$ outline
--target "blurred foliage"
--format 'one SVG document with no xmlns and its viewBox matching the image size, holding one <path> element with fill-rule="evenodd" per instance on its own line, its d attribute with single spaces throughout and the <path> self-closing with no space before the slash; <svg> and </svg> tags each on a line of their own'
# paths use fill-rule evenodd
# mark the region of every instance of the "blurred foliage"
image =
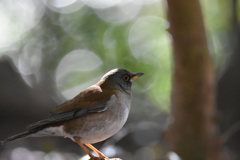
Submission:
<svg viewBox="0 0 240 160">
<path fill-rule="evenodd" d="M 25 110 L 32 111 L 31 113 L 39 114 L 38 107 L 44 105 L 47 113 L 53 106 L 48 101 L 44 102 L 46 98 L 58 100 L 58 105 L 61 98 L 70 99 L 82 90 L 98 81 L 103 74 L 114 68 L 125 68 L 132 72 L 144 72 L 145 76 L 138 79 L 133 85 L 133 105 L 127 124 L 117 135 L 107 140 L 101 149 L 110 156 L 114 156 L 121 152 L 120 158 L 142 160 L 147 155 L 149 160 L 159 159 L 164 153 L 164 144 L 159 144 L 163 138 L 160 134 L 168 121 L 166 117 L 170 109 L 171 72 L 172 68 L 171 45 L 171 36 L 168 32 L 169 25 L 166 15 L 167 8 L 165 1 L 151 0 L 70 0 L 66 1 L 50 0 L 31 1 L 23 0 L 0 0 L 0 58 L 10 58 L 26 84 L 34 89 L 41 88 L 44 92 L 38 90 L 26 94 L 16 86 L 18 81 L 11 81 L 7 93 L 2 87 L 3 101 L 2 109 L 8 108 L 8 112 L 2 112 L 9 119 L 8 123 L 17 125 L 23 120 L 27 120 L 26 115 L 36 117 Z M 229 39 L 233 23 L 233 1 L 221 0 L 201 0 L 209 45 L 212 57 L 215 63 L 216 71 L 224 65 L 232 48 L 234 42 Z M 58 147 L 68 148 L 72 153 L 76 148 L 75 143 L 71 149 L 67 144 L 68 141 L 61 140 L 62 145 L 52 145 L 50 139 L 46 139 L 47 143 L 42 142 L 46 147 L 41 150 L 50 152 L 34 151 L 34 146 L 28 147 L 20 142 L 20 146 L 25 148 L 16 148 L 17 143 L 9 143 L 15 149 L 0 153 L 0 160 L 8 152 L 11 157 L 6 159 L 38 159 L 32 157 L 39 157 L 39 159 L 72 159 L 68 157 L 80 158 L 78 155 L 57 151 Z M 17 131 L 17 127 L 12 125 L 6 126 L 6 135 L 16 128 L 11 134 Z M 32 97 L 39 106 L 32 107 L 34 103 L 26 105 Z M 18 103 L 10 108 L 9 101 Z M 21 94 L 25 94 L 27 98 L 17 97 Z M 17 118 L 12 116 L 12 112 L 20 116 Z M 1 77 L 6 81 L 13 78 Z M 37 144 L 31 139 L 30 144 Z M 169 156 L 176 157 L 173 152 Z M 19 94 L 15 94 L 17 88 Z M 27 103 L 18 104 L 23 101 Z M 6 149 L 11 147 L 5 145 Z M 4 117 L 4 126 L 6 120 Z M 240 10 L 236 11 L 240 14 Z M 9 83 L 1 83 L 4 85 Z M 36 92 L 40 94 L 32 94 Z"/>
<path fill-rule="evenodd" d="M 1 23 L 0 32 L 1 36 L 0 41 L 0 55 L 10 57 L 26 82 L 29 86 L 50 86 L 48 89 L 53 93 L 58 89 L 66 99 L 71 98 L 81 90 L 97 81 L 106 72 L 114 68 L 124 68 L 134 72 L 143 72 L 147 75 L 135 82 L 133 92 L 140 95 L 143 94 L 162 110 L 168 112 L 170 103 L 171 65 L 171 37 L 167 31 L 169 25 L 166 19 L 165 14 L 166 6 L 164 2 L 155 0 L 119 1 L 96 1 L 92 0 L 86 1 L 84 0 L 80 1 L 74 0 L 66 2 L 53 0 L 49 1 L 19 1 L 17 2 L 4 0 L 0 2 L 0 19 Z M 203 11 L 208 32 L 209 44 L 217 67 L 222 65 L 226 55 L 222 54 L 228 47 L 226 40 L 226 35 L 229 29 L 231 20 L 231 12 L 230 1 L 216 0 L 202 0 Z"/>
</svg>

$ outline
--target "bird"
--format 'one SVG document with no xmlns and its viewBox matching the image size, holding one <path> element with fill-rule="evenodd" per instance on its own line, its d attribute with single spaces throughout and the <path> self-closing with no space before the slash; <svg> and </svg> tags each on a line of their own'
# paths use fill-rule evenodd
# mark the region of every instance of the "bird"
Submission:
<svg viewBox="0 0 240 160">
<path fill-rule="evenodd" d="M 26 127 L 26 131 L 7 138 L 0 142 L 2 145 L 14 140 L 23 138 L 32 137 L 57 136 L 68 138 L 77 143 L 89 156 L 91 160 L 111 160 L 92 145 L 92 144 L 100 142 L 116 134 L 124 125 L 128 117 L 131 104 L 131 91 L 132 81 L 145 74 L 141 72 L 132 73 L 125 69 L 120 69 L 116 68 L 108 72 L 95 84 L 87 88 L 71 99 L 54 108 L 46 118 L 31 124 Z M 98 157 L 94 156 L 89 150 L 90 149 L 98 155 Z"/>
</svg>

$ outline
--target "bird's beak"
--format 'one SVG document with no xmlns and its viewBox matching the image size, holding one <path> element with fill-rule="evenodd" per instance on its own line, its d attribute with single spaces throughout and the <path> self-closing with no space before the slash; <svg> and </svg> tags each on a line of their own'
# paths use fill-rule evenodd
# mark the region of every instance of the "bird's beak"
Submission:
<svg viewBox="0 0 240 160">
<path fill-rule="evenodd" d="M 141 72 L 137 73 L 134 73 L 132 76 L 131 81 L 132 81 L 140 77 L 141 76 L 145 74 Z"/>
</svg>

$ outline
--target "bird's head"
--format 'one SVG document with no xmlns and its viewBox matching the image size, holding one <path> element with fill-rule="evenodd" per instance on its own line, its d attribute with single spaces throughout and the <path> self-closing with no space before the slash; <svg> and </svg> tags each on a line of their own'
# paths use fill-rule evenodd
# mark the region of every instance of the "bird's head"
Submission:
<svg viewBox="0 0 240 160">
<path fill-rule="evenodd" d="M 136 73 L 132 73 L 127 70 L 123 69 L 114 69 L 108 72 L 102 77 L 100 81 L 101 83 L 101 87 L 103 87 L 107 89 L 115 89 L 123 91 L 130 93 L 131 93 L 131 89 L 132 81 L 138 78 L 144 74 L 145 73 L 140 72 Z"/>
</svg>

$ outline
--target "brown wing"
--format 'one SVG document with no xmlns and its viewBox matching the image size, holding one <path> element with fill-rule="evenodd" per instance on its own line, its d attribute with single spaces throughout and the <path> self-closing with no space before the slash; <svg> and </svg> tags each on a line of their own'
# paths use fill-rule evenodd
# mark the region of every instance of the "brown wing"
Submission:
<svg viewBox="0 0 240 160">
<path fill-rule="evenodd" d="M 94 85 L 86 89 L 80 93 L 72 99 L 65 102 L 59 106 L 54 109 L 51 113 L 62 112 L 70 111 L 76 109 L 83 108 L 90 109 L 94 108 L 99 105 L 106 102 L 110 99 L 113 94 L 115 94 L 115 90 L 102 89 L 98 86 L 96 85 Z"/>
<path fill-rule="evenodd" d="M 107 109 L 106 103 L 110 99 L 113 94 L 115 94 L 115 90 L 102 90 L 100 87 L 96 86 L 91 86 L 82 92 L 72 99 L 65 102 L 56 108 L 51 112 L 49 116 L 44 119 L 34 123 L 27 126 L 27 129 L 41 128 L 47 125 L 55 124 L 61 122 L 66 121 L 85 116 L 92 113 L 101 112 Z"/>
</svg>

